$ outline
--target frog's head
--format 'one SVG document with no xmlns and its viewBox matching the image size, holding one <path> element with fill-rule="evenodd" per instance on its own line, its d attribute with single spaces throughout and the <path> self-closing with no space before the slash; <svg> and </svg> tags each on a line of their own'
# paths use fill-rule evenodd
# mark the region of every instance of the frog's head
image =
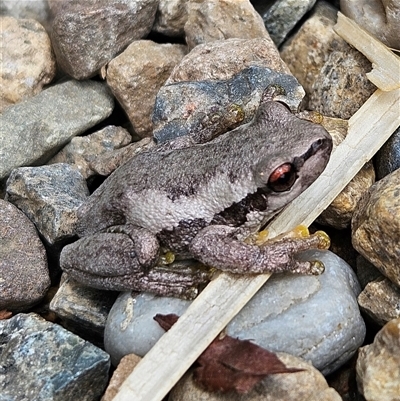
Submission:
<svg viewBox="0 0 400 401">
<path fill-rule="evenodd" d="M 268 144 L 264 149 L 264 153 L 260 154 L 253 171 L 256 185 L 263 193 L 267 200 L 268 208 L 270 212 L 278 211 L 310 186 L 323 171 L 328 162 L 332 148 L 332 139 L 328 132 L 320 125 L 297 117 L 284 105 L 278 102 L 266 100 L 262 102 L 253 123 L 253 128 L 260 132 L 267 132 L 266 137 Z"/>
</svg>

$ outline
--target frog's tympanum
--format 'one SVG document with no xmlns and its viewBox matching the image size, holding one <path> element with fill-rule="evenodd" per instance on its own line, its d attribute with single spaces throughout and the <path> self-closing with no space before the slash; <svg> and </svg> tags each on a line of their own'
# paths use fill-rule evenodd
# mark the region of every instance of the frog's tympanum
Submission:
<svg viewBox="0 0 400 401">
<path fill-rule="evenodd" d="M 322 126 L 297 118 L 281 103 L 275 101 L 266 93 L 253 120 L 206 143 L 172 149 L 164 146 L 139 154 L 118 169 L 96 190 L 79 210 L 78 235 L 80 239 L 64 248 L 61 255 L 61 267 L 76 279 L 93 287 L 116 290 L 150 291 L 158 294 L 189 297 L 193 295 L 193 287 L 209 276 L 203 271 L 193 272 L 191 268 L 173 269 L 159 263 L 160 254 L 164 250 L 195 259 L 208 266 L 235 273 L 254 273 L 292 271 L 297 273 L 318 274 L 322 269 L 311 262 L 300 262 L 293 256 L 299 251 L 318 246 L 320 240 L 314 237 L 284 239 L 260 246 L 243 241 L 251 234 L 263 227 L 269 219 L 308 187 L 323 171 L 329 158 L 332 146 L 331 137 Z"/>
</svg>

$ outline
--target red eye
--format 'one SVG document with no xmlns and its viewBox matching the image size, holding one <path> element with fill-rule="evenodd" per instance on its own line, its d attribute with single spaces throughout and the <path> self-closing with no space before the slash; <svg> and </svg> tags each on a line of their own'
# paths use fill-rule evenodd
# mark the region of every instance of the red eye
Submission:
<svg viewBox="0 0 400 401">
<path fill-rule="evenodd" d="M 276 192 L 281 192 L 289 190 L 295 182 L 297 177 L 295 169 L 293 165 L 289 163 L 285 163 L 280 166 L 273 171 L 269 178 L 268 183 L 269 188 Z"/>
</svg>

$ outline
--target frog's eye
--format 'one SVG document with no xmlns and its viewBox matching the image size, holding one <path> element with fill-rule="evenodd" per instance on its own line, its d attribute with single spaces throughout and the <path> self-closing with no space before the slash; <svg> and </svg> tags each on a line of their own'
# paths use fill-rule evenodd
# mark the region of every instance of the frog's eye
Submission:
<svg viewBox="0 0 400 401">
<path fill-rule="evenodd" d="M 293 185 L 296 181 L 297 175 L 295 167 L 290 163 L 285 163 L 278 167 L 273 171 L 269 177 L 268 183 L 268 187 L 275 192 L 281 192 L 289 190 Z"/>
</svg>

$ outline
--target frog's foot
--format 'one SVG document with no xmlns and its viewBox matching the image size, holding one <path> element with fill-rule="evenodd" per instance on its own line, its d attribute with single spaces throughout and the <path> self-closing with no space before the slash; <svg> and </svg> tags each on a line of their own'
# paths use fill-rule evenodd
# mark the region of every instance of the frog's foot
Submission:
<svg viewBox="0 0 400 401">
<path fill-rule="evenodd" d="M 159 258 L 159 243 L 153 234 L 142 228 L 126 225 L 112 227 L 105 232 L 95 234 L 81 239 L 65 247 L 62 251 L 60 259 L 61 268 L 72 277 L 86 285 L 100 289 L 122 291 L 130 290 L 155 292 L 160 295 L 168 295 L 192 298 L 196 295 L 197 285 L 206 281 L 205 272 L 186 269 L 172 271 L 169 267 L 154 268 Z"/>
<path fill-rule="evenodd" d="M 290 271 L 296 273 L 319 275 L 324 271 L 324 267 L 322 263 L 317 261 L 309 261 L 303 262 L 296 259 L 295 256 L 298 252 L 312 248 L 325 249 L 329 246 L 329 239 L 326 235 L 314 234 L 305 238 L 285 238 L 260 246 L 248 244 L 240 241 L 235 238 L 236 229 L 231 227 L 214 225 L 204 228 L 194 239 L 190 246 L 190 251 L 195 258 L 205 264 L 223 270 L 229 271 L 235 273 L 256 273 L 279 272 Z"/>
</svg>

